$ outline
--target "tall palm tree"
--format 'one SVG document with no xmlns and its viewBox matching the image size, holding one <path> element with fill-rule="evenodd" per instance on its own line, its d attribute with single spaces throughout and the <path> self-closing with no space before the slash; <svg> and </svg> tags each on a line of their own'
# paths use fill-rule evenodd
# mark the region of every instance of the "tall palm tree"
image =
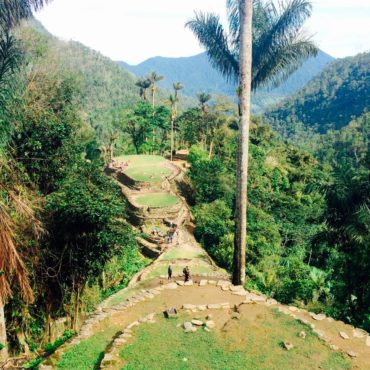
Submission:
<svg viewBox="0 0 370 370">
<path fill-rule="evenodd" d="M 174 96 L 174 102 L 175 116 L 177 117 L 178 112 L 178 108 L 177 105 L 179 101 L 179 96 L 178 92 L 184 88 L 184 85 L 180 82 L 173 82 Z M 176 131 L 174 131 L 174 148 L 176 151 L 176 139 L 175 135 Z"/>
<path fill-rule="evenodd" d="M 137 86 L 140 88 L 139 93 L 141 98 L 145 101 L 147 101 L 147 97 L 146 93 L 147 89 L 151 86 L 151 81 L 147 78 L 139 78 L 135 84 Z"/>
<path fill-rule="evenodd" d="M 171 130 L 171 149 L 170 158 L 171 162 L 173 160 L 174 142 L 174 124 L 176 117 L 176 104 L 178 100 L 178 98 L 171 94 L 169 97 L 170 109 Z"/>
<path fill-rule="evenodd" d="M 226 32 L 217 15 L 210 13 L 195 12 L 195 18 L 187 22 L 186 26 L 190 28 L 198 39 L 201 45 L 205 47 L 208 56 L 213 66 L 219 70 L 227 79 L 239 82 L 240 129 L 239 138 L 237 172 L 236 219 L 233 278 L 234 284 L 243 284 L 245 279 L 246 221 L 248 166 L 249 123 L 250 117 L 250 89 L 255 90 L 262 85 L 277 85 L 284 80 L 292 73 L 309 57 L 317 55 L 317 48 L 308 36 L 304 35 L 301 31 L 304 22 L 311 14 L 312 6 L 310 0 L 285 0 L 276 6 L 272 0 L 267 1 L 257 0 L 227 0 L 229 33 Z M 251 72 L 249 66 L 251 63 Z"/>
<path fill-rule="evenodd" d="M 147 78 L 150 82 L 151 83 L 150 87 L 152 95 L 152 105 L 154 111 L 155 105 L 155 97 L 156 87 L 155 83 L 164 79 L 164 76 L 158 75 L 156 72 L 152 71 L 148 76 Z M 154 112 L 153 113 L 154 115 Z"/>
<path fill-rule="evenodd" d="M 208 129 L 208 125 L 205 122 L 205 116 L 207 112 L 207 106 L 208 108 L 207 102 L 211 99 L 211 95 L 207 93 L 203 92 L 202 92 L 198 94 L 197 95 L 199 103 L 200 111 L 202 122 L 202 132 L 201 145 L 204 150 L 206 150 L 207 144 Z"/>
<path fill-rule="evenodd" d="M 198 94 L 197 95 L 198 99 L 200 108 L 201 110 L 201 114 L 203 115 L 206 113 L 207 109 L 207 105 L 206 103 L 211 99 L 211 95 L 207 93 L 203 92 L 202 92 Z"/>
</svg>

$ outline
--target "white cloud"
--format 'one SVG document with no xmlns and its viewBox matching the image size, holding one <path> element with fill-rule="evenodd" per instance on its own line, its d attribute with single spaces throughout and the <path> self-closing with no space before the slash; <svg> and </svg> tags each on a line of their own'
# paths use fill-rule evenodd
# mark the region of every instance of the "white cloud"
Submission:
<svg viewBox="0 0 370 370">
<path fill-rule="evenodd" d="M 54 0 L 36 16 L 51 33 L 61 38 L 77 40 L 88 46 L 97 50 L 115 60 L 123 60 L 135 64 L 155 55 L 179 57 L 193 55 L 202 51 L 190 30 L 184 28 L 185 22 L 191 18 L 194 10 L 213 11 L 225 18 L 225 0 L 71 0 Z M 366 0 L 315 0 L 313 17 L 308 21 L 308 27 L 314 34 L 321 48 L 336 57 L 354 54 L 370 48 L 370 23 L 368 19 L 370 15 L 370 2 Z"/>
</svg>

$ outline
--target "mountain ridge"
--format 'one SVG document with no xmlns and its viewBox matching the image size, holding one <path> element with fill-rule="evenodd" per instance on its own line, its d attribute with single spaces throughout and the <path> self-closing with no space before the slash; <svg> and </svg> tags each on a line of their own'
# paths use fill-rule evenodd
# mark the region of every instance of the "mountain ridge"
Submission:
<svg viewBox="0 0 370 370">
<path fill-rule="evenodd" d="M 136 65 L 131 65 L 123 61 L 116 61 L 120 66 L 138 76 L 142 76 L 147 74 L 154 70 L 159 74 L 164 75 L 165 79 L 159 82 L 158 85 L 167 89 L 172 88 L 172 82 L 177 81 L 181 81 L 184 85 L 184 94 L 193 96 L 202 91 L 214 94 L 222 94 L 235 98 L 236 85 L 227 81 L 216 69 L 212 67 L 205 52 L 193 56 L 185 57 L 171 58 L 160 56 L 150 58 Z M 320 50 L 318 56 L 308 60 L 282 84 L 278 88 L 266 89 L 262 89 L 253 95 L 254 111 L 256 112 L 264 110 L 266 106 L 281 99 L 286 96 L 291 94 L 299 89 L 312 78 L 319 73 L 330 63 L 335 59 L 328 54 Z"/>
</svg>

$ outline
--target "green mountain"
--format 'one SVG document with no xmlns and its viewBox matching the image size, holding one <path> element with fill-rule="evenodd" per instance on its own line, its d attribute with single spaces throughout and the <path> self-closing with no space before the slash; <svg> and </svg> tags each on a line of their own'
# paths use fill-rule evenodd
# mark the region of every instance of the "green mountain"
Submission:
<svg viewBox="0 0 370 370">
<path fill-rule="evenodd" d="M 299 127 L 312 129 L 315 132 L 324 133 L 330 129 L 339 129 L 345 126 L 350 122 L 352 118 L 361 116 L 370 107 L 370 53 L 362 53 L 353 57 L 349 57 L 337 60 L 331 64 L 319 75 L 312 80 L 302 89 L 268 111 L 265 116 L 272 125 L 280 131 L 291 135 Z"/>
<path fill-rule="evenodd" d="M 29 63 L 29 68 L 47 70 L 56 74 L 65 73 L 73 75 L 79 88 L 78 99 L 83 110 L 82 115 L 97 132 L 100 139 L 102 135 L 102 131 L 106 130 L 116 118 L 118 111 L 122 108 L 131 106 L 139 100 L 139 89 L 135 84 L 137 77 L 120 67 L 112 60 L 78 42 L 72 41 L 63 41 L 53 36 L 36 20 L 25 22 L 16 32 L 23 46 Z M 196 104 L 195 100 L 182 95 L 179 104 L 181 109 Z M 161 87 L 157 94 L 157 101 L 164 104 L 170 93 Z"/>
<path fill-rule="evenodd" d="M 173 81 L 180 81 L 185 85 L 184 90 L 184 94 L 193 96 L 202 91 L 217 94 L 221 94 L 235 97 L 236 86 L 226 81 L 224 77 L 215 69 L 211 65 L 205 52 L 197 55 L 189 57 L 173 58 L 157 57 L 151 58 L 137 65 L 130 65 L 122 61 L 118 62 L 120 66 L 139 76 L 145 75 L 154 70 L 166 78 L 158 84 L 165 88 L 172 88 Z M 253 101 L 255 111 L 259 111 L 269 104 L 277 101 L 284 97 L 293 93 L 297 90 L 302 87 L 312 78 L 323 70 L 334 58 L 322 51 L 320 51 L 317 57 L 307 60 L 287 81 L 277 88 L 269 90 L 264 89 L 255 94 Z"/>
</svg>

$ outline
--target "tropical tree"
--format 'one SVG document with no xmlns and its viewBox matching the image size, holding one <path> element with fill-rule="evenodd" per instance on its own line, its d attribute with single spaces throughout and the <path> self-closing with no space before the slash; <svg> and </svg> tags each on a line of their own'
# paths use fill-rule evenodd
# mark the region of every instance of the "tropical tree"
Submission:
<svg viewBox="0 0 370 370">
<path fill-rule="evenodd" d="M 233 280 L 235 284 L 243 283 L 245 278 L 246 218 L 248 167 L 248 153 L 250 102 L 250 89 L 255 90 L 260 86 L 272 84 L 277 85 L 285 79 L 301 65 L 306 58 L 317 54 L 317 49 L 309 37 L 301 33 L 303 22 L 310 16 L 312 7 L 311 2 L 307 0 L 287 0 L 276 5 L 272 1 L 250 0 L 227 0 L 229 30 L 228 34 L 222 25 L 218 16 L 212 13 L 195 12 L 195 18 L 186 23 L 197 37 L 201 45 L 205 47 L 212 65 L 216 68 L 229 80 L 239 81 L 240 126 L 238 160 L 236 210 L 236 225 L 234 259 L 234 273 Z"/>
<path fill-rule="evenodd" d="M 12 161 L 0 162 L 0 278 L 0 361 L 6 360 L 8 356 L 5 319 L 4 314 L 4 305 L 7 299 L 11 294 L 14 281 L 18 283 L 22 295 L 25 301 L 30 302 L 33 300 L 33 293 L 30 286 L 25 265 L 19 253 L 16 236 L 18 228 L 27 221 L 33 226 L 36 233 L 41 230 L 41 226 L 35 216 L 32 208 L 24 198 L 17 187 L 15 181 L 8 181 L 12 176 L 13 172 L 9 165 Z M 11 34 L 11 29 L 23 19 L 31 17 L 33 12 L 41 8 L 49 0 L 2 0 L 0 3 L 0 95 L 2 96 L 6 87 L 5 79 L 11 75 L 19 65 L 20 59 L 20 52 L 16 44 L 16 40 Z M 14 213 L 17 217 L 13 217 Z"/>
<path fill-rule="evenodd" d="M 148 78 L 139 78 L 135 84 L 137 86 L 140 88 L 139 93 L 141 98 L 145 101 L 147 101 L 147 97 L 146 93 L 147 89 L 151 86 L 152 83 L 151 82 Z"/>
<path fill-rule="evenodd" d="M 155 83 L 164 79 L 164 76 L 158 75 L 156 72 L 152 71 L 147 78 L 150 82 L 151 83 L 150 87 L 152 95 L 152 107 L 154 110 L 155 106 L 155 93 L 157 88 L 156 87 Z"/>
<path fill-rule="evenodd" d="M 171 150 L 170 154 L 170 158 L 171 162 L 173 160 L 174 142 L 174 123 L 177 115 L 176 114 L 176 104 L 178 100 L 178 98 L 171 94 L 169 97 L 170 108 L 170 112 L 171 130 L 171 146 L 170 150 Z"/>
<path fill-rule="evenodd" d="M 202 92 L 198 94 L 197 95 L 199 103 L 199 106 L 201 110 L 201 114 L 203 115 L 206 113 L 207 109 L 207 105 L 206 103 L 211 99 L 211 95 L 207 93 L 203 92 Z"/>
<path fill-rule="evenodd" d="M 174 93 L 174 97 L 175 103 L 174 101 L 175 118 L 176 118 L 178 113 L 177 104 L 179 101 L 179 96 L 178 94 L 179 90 L 183 89 L 184 87 L 184 85 L 180 82 L 174 82 L 173 85 Z M 174 141 L 173 145 L 175 150 L 176 146 L 176 139 L 175 135 L 176 131 L 174 131 L 173 134 L 174 136 L 173 141 Z"/>
</svg>

